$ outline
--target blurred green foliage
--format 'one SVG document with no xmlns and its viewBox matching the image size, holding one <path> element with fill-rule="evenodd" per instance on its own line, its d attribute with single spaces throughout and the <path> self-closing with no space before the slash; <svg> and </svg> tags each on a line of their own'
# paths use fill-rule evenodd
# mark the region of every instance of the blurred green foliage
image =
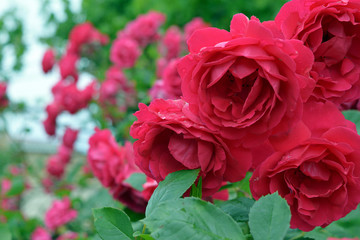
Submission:
<svg viewBox="0 0 360 240">
<path fill-rule="evenodd" d="M 26 50 L 26 46 L 24 41 L 23 34 L 24 28 L 23 23 L 17 15 L 15 8 L 7 11 L 2 15 L 0 17 L 0 80 L 4 79 L 8 80 L 10 75 L 12 71 L 20 71 L 23 66 L 23 61 L 22 57 Z M 5 66 L 4 61 L 10 61 L 10 66 Z M 4 54 L 9 52 L 12 54 Z"/>
</svg>

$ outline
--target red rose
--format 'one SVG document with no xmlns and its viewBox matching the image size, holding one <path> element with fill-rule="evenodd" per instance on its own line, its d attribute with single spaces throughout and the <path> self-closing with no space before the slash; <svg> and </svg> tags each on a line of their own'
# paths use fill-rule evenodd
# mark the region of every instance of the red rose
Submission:
<svg viewBox="0 0 360 240">
<path fill-rule="evenodd" d="M 204 28 L 210 27 L 210 25 L 209 24 L 204 22 L 202 18 L 198 17 L 197 17 L 193 19 L 188 23 L 184 26 L 185 36 L 186 40 L 190 38 L 193 33 L 197 30 Z"/>
<path fill-rule="evenodd" d="M 158 60 L 157 58 L 156 67 L 156 75 L 158 78 L 162 78 L 163 72 L 168 63 L 167 59 L 165 58 L 159 58 Z"/>
<path fill-rule="evenodd" d="M 303 122 L 301 122 L 286 135 L 273 136 L 270 140 L 274 146 L 275 152 L 264 161 L 254 172 L 250 182 L 251 191 L 255 199 L 270 193 L 278 192 L 281 196 L 285 198 L 290 206 L 292 215 L 291 222 L 291 227 L 305 231 L 309 231 L 318 226 L 324 227 L 332 222 L 341 218 L 357 207 L 360 201 L 360 137 L 356 132 L 355 125 L 347 121 L 331 102 L 323 103 L 310 102 L 305 105 L 304 110 Z"/>
<path fill-rule="evenodd" d="M 127 78 L 121 70 L 115 66 L 111 66 L 106 72 L 106 79 L 111 79 L 117 81 L 119 83 L 124 84 L 128 82 Z"/>
<path fill-rule="evenodd" d="M 109 188 L 110 192 L 114 198 L 118 200 L 136 212 L 144 212 L 148 201 L 143 198 L 141 192 L 131 187 L 125 180 L 131 176 L 134 172 L 140 172 L 134 161 L 134 156 L 132 144 L 127 141 L 123 147 L 118 146 L 109 129 L 102 130 L 96 129 L 94 134 L 89 141 L 90 146 L 87 158 L 94 174 L 104 186 Z"/>
<path fill-rule="evenodd" d="M 134 66 L 137 60 L 141 53 L 141 51 L 137 43 L 137 42 L 130 38 L 124 37 L 120 37 L 113 42 L 110 52 L 110 60 L 117 66 L 121 68 L 130 68 Z"/>
<path fill-rule="evenodd" d="M 271 131 L 285 131 L 301 117 L 302 99 L 307 97 L 312 91 L 311 80 L 308 76 L 313 62 L 313 56 L 310 50 L 297 40 L 285 40 L 274 38 L 271 30 L 254 18 L 250 20 L 243 14 L 238 14 L 233 17 L 230 28 L 230 32 L 214 28 L 208 28 L 197 30 L 188 41 L 190 54 L 181 59 L 178 65 L 178 70 L 182 80 L 182 91 L 184 100 L 189 102 L 191 111 L 198 115 L 208 128 L 219 133 L 225 138 L 238 140 L 243 139 L 244 146 L 251 146 L 258 145 L 267 138 Z"/>
<path fill-rule="evenodd" d="M 31 240 L 50 240 L 52 239 L 50 234 L 43 228 L 41 227 L 37 227 L 31 235 Z"/>
<path fill-rule="evenodd" d="M 158 40 L 159 37 L 158 30 L 165 20 L 165 15 L 158 12 L 151 11 L 148 13 L 143 15 L 139 15 L 136 19 L 128 24 L 127 25 L 124 31 L 119 33 L 118 36 L 126 36 L 131 38 L 135 40 L 139 45 L 143 47 L 152 42 Z"/>
<path fill-rule="evenodd" d="M 51 206 L 45 214 L 45 224 L 49 229 L 54 230 L 59 227 L 73 220 L 77 217 L 77 211 L 71 208 L 71 204 L 70 199 L 66 197 L 61 200 L 55 200 L 52 204 Z"/>
<path fill-rule="evenodd" d="M 162 180 L 170 173 L 184 169 L 201 169 L 200 175 L 203 179 L 203 195 L 208 196 L 214 194 L 221 186 L 224 181 L 228 181 L 233 182 L 241 180 L 245 175 L 251 164 L 251 158 L 250 153 L 229 143 L 228 143 L 219 136 L 215 135 L 200 123 L 199 119 L 189 111 L 187 103 L 182 100 L 171 100 L 155 99 L 149 106 L 139 103 L 140 110 L 134 114 L 138 119 L 131 127 L 130 134 L 133 138 L 138 139 L 134 144 L 135 159 L 136 163 L 145 174 L 158 182 Z"/>
<path fill-rule="evenodd" d="M 164 91 L 165 90 L 166 91 L 168 98 L 175 99 L 179 98 L 182 96 L 181 85 L 182 80 L 181 79 L 177 69 L 178 59 L 172 59 L 165 68 L 163 72 Z"/>
<path fill-rule="evenodd" d="M 169 27 L 164 36 L 162 40 L 162 44 L 160 46 L 160 51 L 164 51 L 165 49 L 165 55 L 167 60 L 170 60 L 174 58 L 178 58 L 180 54 L 181 50 L 182 38 L 183 38 L 180 30 L 177 26 L 173 26 Z"/>
<path fill-rule="evenodd" d="M 87 160 L 91 167 L 93 173 L 105 187 L 111 187 L 114 183 L 114 178 L 111 172 L 110 165 L 107 163 L 112 161 L 117 162 L 119 157 L 121 154 L 120 149 L 110 131 L 106 129 L 104 130 L 95 129 L 95 132 L 89 140 L 89 145 L 90 145 L 87 156 Z"/>
<path fill-rule="evenodd" d="M 88 44 L 93 42 L 97 42 L 103 45 L 107 44 L 108 40 L 107 36 L 102 34 L 95 28 L 93 26 L 90 22 L 87 22 L 76 25 L 71 31 L 69 37 L 70 46 L 67 51 L 74 53 L 75 54 L 80 54 L 81 47 L 85 44 Z"/>
<path fill-rule="evenodd" d="M 109 110 L 106 108 L 115 106 L 117 110 L 124 112 L 130 107 L 136 105 L 136 95 L 134 86 L 132 82 L 128 81 L 121 71 L 114 67 L 110 67 L 106 75 L 106 80 L 102 82 L 99 91 L 99 99 L 100 103 L 104 106 L 104 111 Z"/>
<path fill-rule="evenodd" d="M 42 61 L 42 68 L 44 73 L 46 73 L 50 71 L 53 67 L 55 63 L 56 59 L 55 58 L 55 53 L 53 49 L 48 49 L 44 54 Z"/>
<path fill-rule="evenodd" d="M 63 145 L 70 149 L 73 149 L 74 144 L 77 138 L 79 132 L 80 131 L 69 128 L 66 128 L 65 132 L 63 136 Z"/>
<path fill-rule="evenodd" d="M 11 184 L 12 186 L 11 180 L 7 179 L 8 178 L 3 178 L 1 181 L 1 188 L 0 195 L 5 195 L 11 188 Z"/>
<path fill-rule="evenodd" d="M 63 79 L 70 77 L 75 81 L 79 80 L 78 79 L 78 73 L 76 65 L 78 60 L 79 60 L 79 56 L 75 54 L 70 53 L 66 53 L 59 61 L 59 67 L 62 80 Z"/>
<path fill-rule="evenodd" d="M 68 83 L 64 81 L 59 81 L 52 89 L 54 96 L 54 101 L 61 106 L 62 109 L 74 114 L 80 110 L 86 107 L 93 97 L 94 91 L 95 82 L 92 82 L 88 85 L 83 90 L 79 90 L 76 83 Z"/>
<path fill-rule="evenodd" d="M 167 99 L 171 99 L 172 97 L 167 94 L 169 93 L 165 90 L 164 81 L 161 79 L 157 79 L 159 80 L 156 80 L 151 88 L 148 93 L 150 97 L 151 100 L 158 99 L 156 98 Z"/>
<path fill-rule="evenodd" d="M 65 170 L 66 164 L 66 163 L 60 156 L 56 154 L 49 157 L 48 161 L 47 159 L 46 170 L 49 175 L 50 175 L 55 177 L 59 179 L 62 178 L 63 175 Z"/>
<path fill-rule="evenodd" d="M 321 99 L 327 99 L 338 104 L 354 100 L 360 96 L 360 73 L 359 69 L 360 59 L 359 49 L 360 43 L 360 33 L 358 28 L 360 21 L 360 2 L 356 0 L 345 0 L 341 1 L 327 0 L 294 0 L 287 3 L 282 7 L 275 20 L 286 38 L 300 40 L 313 51 L 315 58 L 315 62 L 313 70 L 313 76 L 317 81 L 314 95 Z"/>
<path fill-rule="evenodd" d="M 56 133 L 56 119 L 54 118 L 47 117 L 43 122 L 44 129 L 46 133 L 50 136 L 54 136 Z"/>
<path fill-rule="evenodd" d="M 4 82 L 0 82 L 0 108 L 4 108 L 7 107 L 9 102 L 7 96 L 6 97 L 7 88 L 7 84 Z"/>
<path fill-rule="evenodd" d="M 64 164 L 65 165 L 69 163 L 70 162 L 73 151 L 73 149 L 68 147 L 63 144 L 58 147 L 57 154 L 56 154 L 59 158 Z"/>
</svg>

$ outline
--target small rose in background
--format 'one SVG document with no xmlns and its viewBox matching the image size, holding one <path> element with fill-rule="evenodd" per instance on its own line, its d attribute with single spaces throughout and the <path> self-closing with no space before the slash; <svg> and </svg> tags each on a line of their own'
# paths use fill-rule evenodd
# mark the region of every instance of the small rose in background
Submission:
<svg viewBox="0 0 360 240">
<path fill-rule="evenodd" d="M 117 66 L 121 68 L 130 68 L 134 66 L 137 60 L 141 53 L 141 51 L 139 47 L 137 42 L 130 38 L 122 37 L 120 37 L 113 42 L 110 53 L 110 60 Z"/>
<path fill-rule="evenodd" d="M 129 178 L 134 173 L 138 173 L 140 172 L 139 168 L 135 165 L 133 147 L 130 142 L 126 142 L 124 146 L 119 146 L 116 142 L 109 129 L 102 130 L 95 129 L 95 132 L 89 140 L 90 146 L 87 157 L 88 162 L 91 167 L 93 174 L 97 177 L 104 187 L 108 188 L 113 197 L 134 211 L 139 212 L 144 212 L 148 201 L 143 197 L 142 192 L 135 189 L 129 184 L 125 180 Z"/>
<path fill-rule="evenodd" d="M 54 230 L 57 228 L 62 226 L 73 220 L 77 217 L 78 214 L 76 210 L 72 209 L 70 199 L 66 197 L 60 200 L 55 200 L 45 214 L 45 224 L 49 229 Z"/>
<path fill-rule="evenodd" d="M 41 227 L 37 227 L 31 235 L 31 240 L 51 240 L 52 238 L 50 233 L 45 229 Z"/>
<path fill-rule="evenodd" d="M 3 82 L 0 82 L 0 108 L 6 108 L 8 106 L 9 102 L 6 94 L 7 90 L 7 83 Z"/>
<path fill-rule="evenodd" d="M 42 68 L 44 73 L 46 73 L 50 72 L 55 64 L 56 60 L 55 55 L 56 57 L 55 51 L 51 48 L 45 51 L 42 61 Z"/>
</svg>

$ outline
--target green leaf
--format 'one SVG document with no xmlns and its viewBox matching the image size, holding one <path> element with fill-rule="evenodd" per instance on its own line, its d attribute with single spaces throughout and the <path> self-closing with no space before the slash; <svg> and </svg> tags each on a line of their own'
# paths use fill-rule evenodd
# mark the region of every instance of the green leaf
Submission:
<svg viewBox="0 0 360 240">
<path fill-rule="evenodd" d="M 230 239 L 239 240 L 246 239 L 239 225 L 228 215 L 212 204 L 197 198 L 189 197 L 190 198 L 170 200 L 161 203 L 151 215 L 143 220 L 152 233 L 152 237 L 158 240 L 167 240 L 169 239 L 184 240 L 194 239 L 199 240 L 205 239 L 210 240 L 221 240 Z"/>
<path fill-rule="evenodd" d="M 6 226 L 8 225 L 0 224 L 0 239 L 3 240 L 11 240 L 12 238 L 9 228 Z"/>
<path fill-rule="evenodd" d="M 140 239 L 147 240 L 155 240 L 151 235 L 147 234 L 138 233 L 134 233 L 134 237 L 140 237 Z"/>
<path fill-rule="evenodd" d="M 360 111 L 358 110 L 345 110 L 347 111 L 342 111 L 343 116 L 344 115 L 346 119 L 351 121 L 352 122 L 356 124 L 357 132 L 360 133 Z"/>
<path fill-rule="evenodd" d="M 196 183 L 192 184 L 190 196 L 196 197 L 201 199 L 202 197 L 202 177 L 199 177 L 198 183 L 196 187 Z"/>
<path fill-rule="evenodd" d="M 217 203 L 217 206 L 226 213 L 230 215 L 235 221 L 240 222 L 247 222 L 249 219 L 249 212 L 255 201 L 251 199 L 245 197 L 241 197 L 239 198 L 227 201 Z"/>
<path fill-rule="evenodd" d="M 164 180 L 160 182 L 157 188 L 156 188 L 149 201 L 146 210 L 146 216 L 150 216 L 158 204 L 165 201 L 180 198 L 186 191 L 195 181 L 199 173 L 199 168 L 194 170 L 183 170 L 172 173 L 167 176 Z"/>
<path fill-rule="evenodd" d="M 143 191 L 143 185 L 146 181 L 146 175 L 142 173 L 133 173 L 130 177 L 125 180 L 124 182 L 129 184 L 134 188 L 139 191 Z"/>
<path fill-rule="evenodd" d="M 290 225 L 290 210 L 288 205 L 285 200 L 278 195 L 278 193 L 273 193 L 275 194 L 265 196 L 256 201 L 252 208 L 250 209 L 249 218 L 249 223 L 250 231 L 253 236 L 254 240 L 278 240 L 283 239 Z"/>
<path fill-rule="evenodd" d="M 329 236 L 330 237 L 329 233 L 328 233 L 323 229 L 319 227 L 318 227 L 313 230 L 309 232 L 306 232 L 303 236 L 303 237 L 312 239 L 317 240 L 327 240 Z"/>
<path fill-rule="evenodd" d="M 131 223 L 129 217 L 121 210 L 108 207 L 104 207 L 106 208 L 93 209 L 93 213 L 95 220 L 95 226 L 98 233 L 103 240 L 127 240 L 134 239 L 132 235 L 133 235 L 133 231 Z"/>
</svg>

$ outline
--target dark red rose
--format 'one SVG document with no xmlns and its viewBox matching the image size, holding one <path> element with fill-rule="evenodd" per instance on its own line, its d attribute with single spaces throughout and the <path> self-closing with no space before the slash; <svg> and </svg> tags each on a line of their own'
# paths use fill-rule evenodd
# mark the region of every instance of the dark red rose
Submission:
<svg viewBox="0 0 360 240">
<path fill-rule="evenodd" d="M 360 136 L 356 133 L 355 125 L 345 119 L 337 109 L 335 105 L 329 102 L 325 103 L 311 102 L 304 105 L 304 112 L 303 121 L 286 134 L 270 137 L 275 152 L 271 155 L 256 168 L 250 181 L 250 186 L 253 197 L 257 199 L 267 194 L 277 192 L 286 199 L 290 207 L 292 215 L 291 222 L 291 228 L 298 228 L 304 231 L 309 231 L 318 226 L 324 227 L 348 214 L 352 210 L 356 208 L 360 201 Z"/>
<path fill-rule="evenodd" d="M 356 0 L 345 0 L 341 1 L 329 0 L 292 0 L 282 7 L 275 20 L 285 37 L 289 39 L 299 39 L 314 52 L 315 62 L 313 69 L 313 77 L 317 80 L 314 95 L 320 99 L 326 99 L 338 104 L 355 100 L 360 97 L 360 73 L 359 69 L 360 61 L 360 33 L 359 29 L 360 17 L 360 2 Z"/>
<path fill-rule="evenodd" d="M 158 182 L 163 180 L 170 173 L 184 169 L 201 169 L 200 174 L 203 179 L 203 196 L 209 196 L 215 193 L 221 186 L 224 181 L 228 181 L 233 182 L 241 180 L 245 175 L 251 164 L 251 156 L 249 152 L 241 148 L 236 147 L 215 134 L 200 123 L 199 119 L 189 111 L 187 103 L 182 100 L 170 100 L 156 99 L 148 107 L 144 104 L 139 104 L 139 111 L 134 114 L 138 119 L 131 127 L 130 134 L 133 138 L 138 139 L 134 144 L 135 159 L 136 163 L 145 174 Z"/>
<path fill-rule="evenodd" d="M 178 71 L 182 79 L 182 91 L 184 100 L 190 103 L 190 110 L 200 117 L 207 127 L 229 139 L 243 140 L 244 146 L 249 147 L 260 144 L 269 136 L 272 131 L 279 132 L 288 130 L 301 116 L 302 101 L 307 99 L 312 91 L 313 83 L 309 76 L 309 72 L 313 63 L 313 53 L 303 45 L 301 41 L 295 40 L 286 40 L 275 38 L 271 30 L 254 18 L 250 20 L 243 14 L 238 14 L 233 17 L 230 28 L 230 32 L 221 29 L 211 28 L 200 29 L 193 33 L 188 42 L 190 54 L 181 59 L 178 65 Z"/>
</svg>

